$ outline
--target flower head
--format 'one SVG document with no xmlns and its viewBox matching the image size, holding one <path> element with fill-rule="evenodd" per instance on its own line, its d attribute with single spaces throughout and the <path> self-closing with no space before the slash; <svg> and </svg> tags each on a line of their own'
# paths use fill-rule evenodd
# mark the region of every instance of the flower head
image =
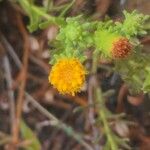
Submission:
<svg viewBox="0 0 150 150">
<path fill-rule="evenodd" d="M 112 43 L 114 44 L 113 45 L 111 50 L 112 54 L 113 57 L 116 58 L 124 58 L 131 52 L 132 46 L 127 38 L 122 38 L 124 37 L 120 38 L 116 41 Z"/>
<path fill-rule="evenodd" d="M 63 58 L 59 60 L 58 61 L 54 66 L 53 66 L 51 71 L 49 75 L 49 81 L 60 93 L 65 94 L 69 94 L 73 95 L 80 90 L 83 85 L 84 81 L 85 81 L 85 77 L 86 71 L 84 67 L 80 62 L 78 59 L 74 58 Z"/>
<path fill-rule="evenodd" d="M 95 32 L 95 44 L 97 49 L 100 50 L 105 57 L 114 58 L 123 58 L 127 57 L 130 53 L 132 49 L 132 45 L 131 44 L 127 38 L 120 35 L 119 34 L 110 32 L 106 30 L 101 30 L 101 29 Z"/>
</svg>

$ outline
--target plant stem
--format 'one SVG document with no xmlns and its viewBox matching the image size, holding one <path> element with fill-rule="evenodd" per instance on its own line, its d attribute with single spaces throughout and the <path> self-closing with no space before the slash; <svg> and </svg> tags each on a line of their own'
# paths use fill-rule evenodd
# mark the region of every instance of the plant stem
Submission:
<svg viewBox="0 0 150 150">
<path fill-rule="evenodd" d="M 57 18 L 46 13 L 47 12 L 41 9 L 41 8 L 29 3 L 27 0 L 18 0 L 18 4 L 19 2 L 20 4 L 25 10 L 28 8 L 28 9 L 31 8 L 29 9 L 33 11 L 40 16 L 44 17 L 45 19 L 55 21 L 55 18 Z M 30 13 L 28 11 L 30 10 L 28 10 L 25 12 Z M 25 5 L 27 8 L 26 9 L 25 9 Z"/>
<path fill-rule="evenodd" d="M 93 150 L 93 148 L 87 143 L 83 140 L 82 136 L 74 131 L 71 127 L 66 125 L 66 124 L 62 122 L 58 119 L 52 114 L 48 111 L 35 100 L 26 92 L 25 94 L 27 97 L 28 101 L 32 103 L 32 105 L 36 108 L 43 114 L 48 118 L 49 118 L 51 122 L 51 126 L 52 125 L 64 131 L 70 136 L 72 137 L 82 145 L 88 150 Z"/>
<path fill-rule="evenodd" d="M 33 10 L 39 15 L 43 17 L 48 20 L 53 20 L 54 22 L 55 18 L 55 17 L 52 16 L 41 10 L 37 7 L 33 5 L 29 7 L 33 8 L 31 9 Z"/>
<path fill-rule="evenodd" d="M 95 52 L 93 55 L 93 59 L 92 68 L 92 74 L 96 74 L 97 68 L 98 57 L 98 53 Z"/>
<path fill-rule="evenodd" d="M 47 0 L 47 7 L 46 8 L 48 13 L 49 11 L 53 6 L 54 8 L 53 4 L 53 0 Z"/>
<path fill-rule="evenodd" d="M 95 103 L 94 99 L 93 92 L 94 89 L 96 84 L 95 79 L 96 77 L 95 76 L 97 69 L 96 65 L 97 63 L 97 59 L 93 59 L 92 69 L 91 71 L 92 73 L 89 78 L 88 87 L 88 106 L 92 106 L 94 107 L 89 107 L 88 112 L 88 123 L 90 126 L 92 130 L 91 133 L 92 131 L 92 139 L 94 139 L 94 141 L 98 141 L 96 140 L 100 138 L 97 138 L 101 136 L 100 135 L 99 128 L 95 125 L 96 121 L 95 114 L 95 109 L 94 105 Z M 102 146 L 98 143 L 100 142 L 95 142 L 94 147 L 95 150 L 102 150 Z M 96 58 L 96 57 L 97 56 L 93 57 Z"/>
<path fill-rule="evenodd" d="M 96 99 L 97 101 L 100 105 L 101 106 L 98 112 L 99 116 L 99 119 L 101 119 L 103 123 L 105 132 L 107 137 L 107 139 L 109 143 L 110 144 L 111 150 L 117 150 L 118 148 L 118 146 L 115 141 L 112 135 L 112 132 L 108 124 L 107 117 L 105 111 L 106 113 L 105 108 L 105 106 L 103 100 L 101 89 L 97 87 L 96 90 Z"/>
<path fill-rule="evenodd" d="M 61 13 L 59 16 L 59 17 L 63 17 L 67 11 L 71 8 L 75 1 L 76 0 L 71 0 L 73 1 L 69 4 L 68 5 Z"/>
<path fill-rule="evenodd" d="M 98 106 L 98 117 L 102 122 L 104 126 L 105 134 L 106 132 L 107 139 L 109 143 L 111 150 L 117 150 L 118 148 L 118 146 L 114 140 L 112 136 L 112 132 L 108 124 L 106 113 L 106 109 L 105 111 L 106 108 L 104 102 L 103 96 L 101 95 L 103 95 L 101 90 L 98 84 L 97 86 L 97 82 L 98 83 L 96 78 L 95 76 L 95 86 L 96 100 L 96 104 L 97 102 L 99 107 L 100 105 L 100 109 Z M 97 69 L 98 55 L 97 53 L 94 53 L 93 56 L 92 72 L 94 74 L 96 74 Z"/>
</svg>

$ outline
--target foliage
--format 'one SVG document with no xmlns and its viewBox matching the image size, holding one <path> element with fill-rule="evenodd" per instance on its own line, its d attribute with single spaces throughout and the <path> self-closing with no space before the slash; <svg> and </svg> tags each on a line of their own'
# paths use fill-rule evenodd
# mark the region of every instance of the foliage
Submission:
<svg viewBox="0 0 150 150">
<path fill-rule="evenodd" d="M 41 149 L 41 145 L 39 141 L 36 136 L 35 136 L 33 132 L 26 124 L 22 119 L 21 126 L 21 134 L 24 140 L 29 141 L 29 144 L 26 148 L 26 150 L 36 150 L 34 149 L 39 150 Z"/>
<path fill-rule="evenodd" d="M 123 13 L 125 17 L 123 23 L 116 22 L 116 28 L 120 33 L 129 38 L 139 35 L 145 35 L 146 33 L 145 28 L 144 30 L 144 25 L 145 21 L 150 17 L 147 15 L 140 14 L 135 10 L 131 13 L 126 12 L 128 11 L 124 11 Z"/>
<path fill-rule="evenodd" d="M 53 66 L 51 71 L 49 76 L 54 78 L 49 78 L 51 83 L 55 86 L 54 81 L 59 84 L 56 88 L 61 89 L 61 93 L 66 94 L 70 93 L 73 94 L 79 90 L 83 84 L 82 82 L 85 78 L 86 73 L 82 70 L 78 69 L 74 71 L 74 66 L 71 66 L 73 71 L 67 68 L 70 63 L 65 63 L 65 65 L 62 72 L 57 65 L 61 66 L 61 60 L 75 59 L 79 61 L 78 65 L 79 64 L 86 60 L 85 52 L 89 49 L 93 51 L 93 64 L 96 69 L 98 68 L 94 63 L 98 61 L 99 58 L 106 58 L 114 63 L 114 72 L 118 72 L 122 78 L 129 87 L 132 92 L 137 93 L 142 91 L 146 92 L 150 92 L 150 69 L 149 56 L 141 52 L 142 47 L 139 40 L 137 36 L 141 36 L 146 34 L 146 31 L 144 27 L 145 22 L 149 19 L 148 15 L 144 16 L 136 11 L 129 13 L 126 11 L 123 12 L 124 18 L 122 22 L 113 22 L 112 20 L 96 21 L 87 20 L 84 16 L 70 17 L 63 17 L 65 13 L 73 3 L 69 4 L 59 16 L 51 16 L 45 7 L 40 7 L 35 5 L 33 1 L 25 0 L 18 0 L 18 2 L 21 6 L 26 12 L 30 19 L 30 23 L 28 27 L 29 31 L 31 32 L 35 31 L 39 28 L 45 28 L 51 24 L 55 24 L 59 27 L 59 31 L 57 35 L 56 39 L 53 43 L 54 48 L 55 48 L 51 54 L 50 62 Z M 104 127 L 104 132 L 106 135 L 107 141 L 105 145 L 105 149 L 115 150 L 122 146 L 129 148 L 124 140 L 120 139 L 114 134 L 109 125 L 108 118 L 112 115 L 106 108 L 103 99 L 102 94 L 99 87 L 95 90 L 96 92 L 96 100 L 99 105 L 98 110 L 99 119 Z M 74 82 L 76 75 L 80 77 L 80 72 L 82 77 L 77 79 L 82 79 L 82 81 Z M 69 90 L 70 87 L 75 87 L 75 91 Z M 52 69 L 57 67 L 58 69 L 54 75 L 53 74 L 55 69 Z M 63 78 L 60 81 L 59 79 L 62 73 Z M 68 83 L 68 76 L 70 81 Z M 68 93 L 66 89 L 69 89 Z M 96 73 L 96 71 L 91 73 Z M 73 85 L 77 83 L 77 85 Z"/>
<path fill-rule="evenodd" d="M 136 54 L 131 57 L 124 60 L 119 61 L 121 60 L 115 62 L 115 71 L 116 71 L 121 75 L 123 79 L 128 85 L 131 92 L 135 94 L 142 92 L 140 91 L 146 92 L 144 93 L 150 92 L 150 82 L 149 78 L 150 72 L 149 68 L 150 64 L 149 59 L 150 55 L 142 54 L 141 52 L 137 52 Z"/>
<path fill-rule="evenodd" d="M 61 26 L 58 34 L 56 38 L 57 43 L 60 47 L 59 46 L 60 51 L 55 50 L 54 55 L 51 59 L 52 64 L 56 62 L 62 57 L 76 57 L 82 61 L 86 58 L 83 52 L 89 48 L 93 46 L 94 52 L 99 52 L 100 56 L 114 61 L 115 67 L 114 67 L 116 72 L 119 72 L 125 82 L 131 87 L 133 92 L 139 92 L 143 90 L 145 92 L 149 92 L 150 88 L 148 80 L 149 70 L 150 69 L 146 69 L 149 64 L 148 58 L 146 60 L 144 55 L 140 52 L 141 46 L 139 41 L 136 35 L 140 35 L 147 34 L 143 27 L 144 22 L 150 17 L 145 16 L 134 11 L 131 13 L 124 11 L 125 18 L 122 22 L 118 23 L 118 22 L 113 23 L 113 20 L 100 21 L 94 22 L 96 21 L 90 21 L 86 22 L 82 16 L 78 17 L 67 18 L 66 23 Z M 118 44 L 120 40 L 125 38 L 126 42 Z M 138 68 L 146 68 L 144 70 Z M 130 30 L 126 30 L 130 27 Z"/>
</svg>

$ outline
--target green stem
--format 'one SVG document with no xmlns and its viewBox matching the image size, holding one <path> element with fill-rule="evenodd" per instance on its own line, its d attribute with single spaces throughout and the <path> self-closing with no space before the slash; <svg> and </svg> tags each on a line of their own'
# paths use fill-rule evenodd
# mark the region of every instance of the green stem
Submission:
<svg viewBox="0 0 150 150">
<path fill-rule="evenodd" d="M 108 124 L 107 117 L 105 111 L 105 107 L 103 101 L 102 93 L 100 89 L 100 88 L 97 87 L 96 92 L 96 98 L 97 102 L 101 105 L 101 109 L 100 107 L 98 114 L 99 112 L 99 117 L 102 121 L 104 126 L 104 128 L 107 138 L 109 144 L 111 148 L 111 150 L 117 150 L 118 148 L 118 146 L 115 141 L 112 135 L 112 132 Z"/>
<path fill-rule="evenodd" d="M 24 11 L 25 9 L 28 14 L 29 12 L 28 8 L 29 10 L 29 8 L 34 11 L 34 12 L 40 16 L 44 17 L 45 19 L 55 21 L 55 18 L 57 18 L 48 14 L 44 11 L 39 8 L 40 7 L 35 6 L 32 4 L 31 4 L 26 0 L 18 0 L 18 1 L 20 4 L 24 9 Z"/>
<path fill-rule="evenodd" d="M 58 6 L 54 6 L 48 11 L 59 11 L 66 8 L 69 4 L 65 4 L 63 5 Z"/>
<path fill-rule="evenodd" d="M 95 87 L 96 97 L 96 104 L 97 102 L 100 106 L 100 108 L 98 114 L 98 115 L 104 126 L 104 128 L 107 138 L 109 144 L 111 148 L 111 150 L 117 150 L 118 148 L 118 146 L 115 141 L 112 135 L 112 132 L 108 124 L 107 117 L 105 111 L 106 113 L 105 108 L 106 110 L 103 98 L 101 88 L 100 90 L 99 86 L 96 85 Z M 94 74 L 96 74 L 97 69 L 98 55 L 97 53 L 94 53 L 93 56 L 92 72 Z"/>
<path fill-rule="evenodd" d="M 43 11 L 42 11 L 37 7 L 32 5 L 31 7 L 33 11 L 34 10 L 38 15 L 45 17 L 44 18 L 49 20 L 51 19 L 54 20 L 56 18 L 48 14 Z"/>
<path fill-rule="evenodd" d="M 26 92 L 25 93 L 26 97 L 27 96 L 29 103 L 30 101 L 35 108 L 36 108 L 43 114 L 48 118 L 49 118 L 51 122 L 51 126 L 52 125 L 64 131 L 70 136 L 80 143 L 80 144 L 86 148 L 86 150 L 93 150 L 93 148 L 86 142 L 85 141 L 83 138 L 83 136 L 78 133 L 77 132 L 73 130 L 73 128 L 67 125 L 58 119 L 52 114 L 42 106 L 35 100 Z"/>
<path fill-rule="evenodd" d="M 50 9 L 53 8 L 53 0 L 47 0 L 47 6 L 46 9 L 48 13 Z"/>
<path fill-rule="evenodd" d="M 93 55 L 93 59 L 92 68 L 92 74 L 96 74 L 97 68 L 98 57 L 98 53 L 95 52 Z"/>
<path fill-rule="evenodd" d="M 71 8 L 75 1 L 76 0 L 71 0 L 73 1 L 69 4 L 68 5 L 61 13 L 59 17 L 63 17 L 67 11 Z"/>
</svg>

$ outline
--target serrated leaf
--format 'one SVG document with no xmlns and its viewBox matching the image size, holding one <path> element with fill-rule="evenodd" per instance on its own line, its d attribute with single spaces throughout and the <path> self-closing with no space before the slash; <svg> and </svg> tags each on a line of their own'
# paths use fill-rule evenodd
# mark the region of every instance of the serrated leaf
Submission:
<svg viewBox="0 0 150 150">
<path fill-rule="evenodd" d="M 26 147 L 25 146 L 25 150 L 41 150 L 41 145 L 39 141 L 33 131 L 28 127 L 26 123 L 22 120 L 21 123 L 21 134 L 24 140 L 29 141 L 32 143 Z"/>
<path fill-rule="evenodd" d="M 46 9 L 42 7 L 36 6 L 33 4 L 34 3 L 27 0 L 18 0 L 19 3 L 29 17 L 30 21 L 30 24 L 28 26 L 29 31 L 32 32 L 38 29 L 40 20 L 41 20 L 42 14 L 44 14 L 46 11 Z M 40 13 L 37 13 L 38 12 Z"/>
</svg>

